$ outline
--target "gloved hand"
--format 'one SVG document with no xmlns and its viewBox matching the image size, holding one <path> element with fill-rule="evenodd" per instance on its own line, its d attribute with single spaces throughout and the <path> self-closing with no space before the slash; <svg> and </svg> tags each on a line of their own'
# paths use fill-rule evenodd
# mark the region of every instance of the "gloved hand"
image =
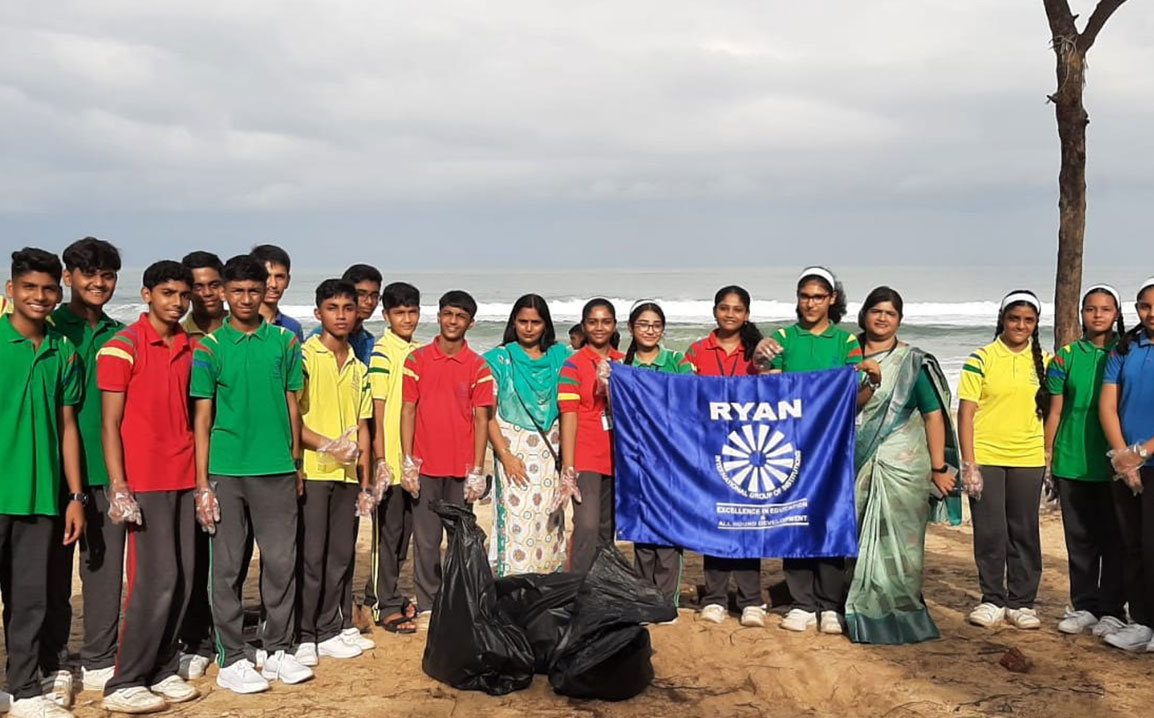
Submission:
<svg viewBox="0 0 1154 718">
<path fill-rule="evenodd" d="M 1043 476 L 1043 495 L 1047 503 L 1055 503 L 1059 501 L 1058 491 L 1056 483 L 1052 475 L 1051 466 L 1046 466 Z"/>
<path fill-rule="evenodd" d="M 377 504 L 383 501 L 384 496 L 388 489 L 392 484 L 394 476 L 386 459 L 377 459 L 375 466 L 372 488 Z"/>
<path fill-rule="evenodd" d="M 602 359 L 597 365 L 596 369 L 597 381 L 597 389 L 598 393 L 606 393 L 608 390 L 609 377 L 612 371 L 612 362 L 608 359 Z"/>
<path fill-rule="evenodd" d="M 372 516 L 378 502 L 372 488 L 363 488 L 358 495 L 356 510 L 356 516 L 362 518 Z"/>
<path fill-rule="evenodd" d="M 970 462 L 963 462 L 962 473 L 963 491 L 968 495 L 976 500 L 980 500 L 983 487 L 983 480 L 980 465 Z"/>
<path fill-rule="evenodd" d="M 402 466 L 402 473 L 401 484 L 403 489 L 409 493 L 414 499 L 419 498 L 420 486 L 419 478 L 420 474 L 420 469 L 423 463 L 423 459 L 405 456 Z"/>
<path fill-rule="evenodd" d="M 195 500 L 197 520 L 205 531 L 211 535 L 216 532 L 216 523 L 220 521 L 221 514 L 219 503 L 212 488 L 204 487 L 196 490 L 195 495 Z"/>
<path fill-rule="evenodd" d="M 1109 450 L 1106 455 L 1110 458 L 1112 466 L 1119 475 L 1131 470 L 1137 470 L 1144 466 L 1149 457 L 1147 450 L 1140 444 L 1136 443 L 1120 450 Z"/>
<path fill-rule="evenodd" d="M 577 483 L 577 477 L 574 467 L 568 467 L 562 472 L 550 511 L 551 514 L 562 508 L 571 499 L 580 504 L 582 499 Z"/>
<path fill-rule="evenodd" d="M 483 496 L 487 486 L 487 482 L 482 467 L 476 466 L 471 468 L 466 477 L 465 484 L 465 494 L 464 496 L 466 503 L 472 503 L 479 499 Z"/>
<path fill-rule="evenodd" d="M 320 445 L 317 450 L 320 453 L 329 455 L 337 463 L 343 465 L 354 465 L 360 453 L 356 440 L 357 427 L 352 427 L 343 432 L 338 438 L 329 440 Z"/>
<path fill-rule="evenodd" d="M 769 368 L 772 364 L 773 360 L 785 350 L 783 348 L 777 340 L 771 337 L 766 337 L 759 342 L 754 351 L 754 361 L 763 368 Z"/>
<path fill-rule="evenodd" d="M 142 514 L 139 506 L 129 489 L 125 486 L 118 486 L 110 490 L 108 516 L 114 524 L 134 523 L 138 525 L 142 525 Z"/>
</svg>

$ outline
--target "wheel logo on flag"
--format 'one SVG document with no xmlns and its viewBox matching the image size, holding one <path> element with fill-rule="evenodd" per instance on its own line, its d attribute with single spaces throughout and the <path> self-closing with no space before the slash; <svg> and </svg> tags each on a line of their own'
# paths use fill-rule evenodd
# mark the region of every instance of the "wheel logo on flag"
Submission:
<svg viewBox="0 0 1154 718">
<path fill-rule="evenodd" d="M 731 488 L 746 497 L 754 499 L 769 499 L 777 497 L 786 491 L 795 483 L 801 463 L 801 453 L 783 433 L 767 424 L 747 425 L 730 432 L 720 454 L 715 456 L 715 465 L 719 474 Z"/>
</svg>

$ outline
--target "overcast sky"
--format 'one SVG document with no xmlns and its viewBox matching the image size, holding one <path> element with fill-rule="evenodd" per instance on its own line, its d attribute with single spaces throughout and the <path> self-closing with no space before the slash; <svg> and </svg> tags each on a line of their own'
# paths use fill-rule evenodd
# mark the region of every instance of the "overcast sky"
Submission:
<svg viewBox="0 0 1154 718">
<path fill-rule="evenodd" d="M 198 246 L 227 252 L 266 240 L 283 244 L 301 262 L 332 266 L 363 257 L 394 267 L 734 266 L 787 263 L 900 264 L 1052 261 L 1055 245 L 1058 150 L 1052 107 L 1044 101 L 1056 82 L 1041 0 L 825 0 L 807 3 L 658 0 L 426 0 L 420 3 L 371 0 L 4 0 L 0 5 L 0 236 L 5 251 L 28 242 L 56 249 L 77 237 L 92 233 L 120 244 L 132 266 Z M 1130 1 L 1117 12 L 1091 52 L 1087 99 L 1090 114 L 1088 262 L 1125 262 L 1125 253 L 1150 245 L 1154 182 L 1154 3 Z M 1072 0 L 1085 19 L 1095 2 Z"/>
</svg>

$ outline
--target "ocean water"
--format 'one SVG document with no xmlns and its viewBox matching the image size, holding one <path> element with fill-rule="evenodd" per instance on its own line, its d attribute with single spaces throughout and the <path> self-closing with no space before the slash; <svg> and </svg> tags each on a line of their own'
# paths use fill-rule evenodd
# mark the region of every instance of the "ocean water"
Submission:
<svg viewBox="0 0 1154 718">
<path fill-rule="evenodd" d="M 654 269 L 459 271 L 385 271 L 385 281 L 403 280 L 415 285 L 422 291 L 422 321 L 416 336 L 425 341 L 435 336 L 437 299 L 448 289 L 463 289 L 473 294 L 479 305 L 476 324 L 469 334 L 470 345 L 481 351 L 499 343 L 512 303 L 520 296 L 533 291 L 548 299 L 559 338 L 578 320 L 583 302 L 596 295 L 610 298 L 616 305 L 625 347 L 629 339 L 624 320 L 633 301 L 653 298 L 662 303 L 667 316 L 666 347 L 682 350 L 712 330 L 712 298 L 717 289 L 730 283 L 744 286 L 753 297 L 752 318 L 767 333 L 794 320 L 795 267 L 781 268 L 752 266 L 727 269 Z M 856 314 L 862 298 L 875 286 L 888 285 L 902 293 L 906 308 L 900 338 L 937 356 L 955 388 L 963 360 L 973 349 L 992 341 L 999 299 L 1010 290 L 1028 287 L 1043 297 L 1042 336 L 1047 347 L 1052 344 L 1053 267 L 945 267 L 879 266 L 845 268 L 837 272 L 845 287 L 850 311 L 842 325 L 856 331 Z M 341 270 L 297 267 L 281 309 L 310 328 L 315 326 L 313 292 L 320 280 L 339 275 Z M 1085 270 L 1086 283 L 1111 282 L 1127 297 L 1152 267 L 1090 267 Z M 122 271 L 121 283 L 108 313 L 122 320 L 132 320 L 141 309 L 138 292 L 140 269 Z M 378 337 L 386 325 L 379 317 L 366 326 Z"/>
</svg>

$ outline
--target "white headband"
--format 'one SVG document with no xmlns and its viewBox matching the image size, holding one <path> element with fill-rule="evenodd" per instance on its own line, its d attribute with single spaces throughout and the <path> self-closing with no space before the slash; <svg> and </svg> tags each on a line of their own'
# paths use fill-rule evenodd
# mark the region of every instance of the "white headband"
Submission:
<svg viewBox="0 0 1154 718">
<path fill-rule="evenodd" d="M 642 299 L 633 303 L 630 309 L 629 314 L 631 314 L 639 307 L 646 304 L 651 304 L 655 305 L 659 307 L 661 306 L 659 302 L 655 300 L 651 299 Z"/>
<path fill-rule="evenodd" d="M 1014 292 L 1006 296 L 1002 301 L 1000 309 L 1003 312 L 1009 305 L 1020 302 L 1024 302 L 1029 304 L 1034 307 L 1038 314 L 1041 314 L 1042 309 L 1040 301 L 1032 292 L 1022 291 L 1018 292 Z"/>
<path fill-rule="evenodd" d="M 836 280 L 834 276 L 829 270 L 814 265 L 803 270 L 798 279 L 799 284 L 805 278 L 811 276 L 816 276 L 825 280 L 829 285 L 831 289 L 836 289 Z"/>
<path fill-rule="evenodd" d="M 1085 304 L 1086 299 L 1091 293 L 1099 290 L 1107 292 L 1115 299 L 1117 307 L 1122 308 L 1122 303 L 1118 291 L 1110 285 L 1104 284 L 1097 284 L 1088 288 L 1083 292 L 1082 299 L 1082 304 Z M 1154 283 L 1154 278 L 1152 278 L 1150 282 Z"/>
<path fill-rule="evenodd" d="M 1154 275 L 1145 280 L 1141 285 L 1138 291 L 1139 296 L 1143 292 L 1148 288 L 1154 286 Z"/>
</svg>

